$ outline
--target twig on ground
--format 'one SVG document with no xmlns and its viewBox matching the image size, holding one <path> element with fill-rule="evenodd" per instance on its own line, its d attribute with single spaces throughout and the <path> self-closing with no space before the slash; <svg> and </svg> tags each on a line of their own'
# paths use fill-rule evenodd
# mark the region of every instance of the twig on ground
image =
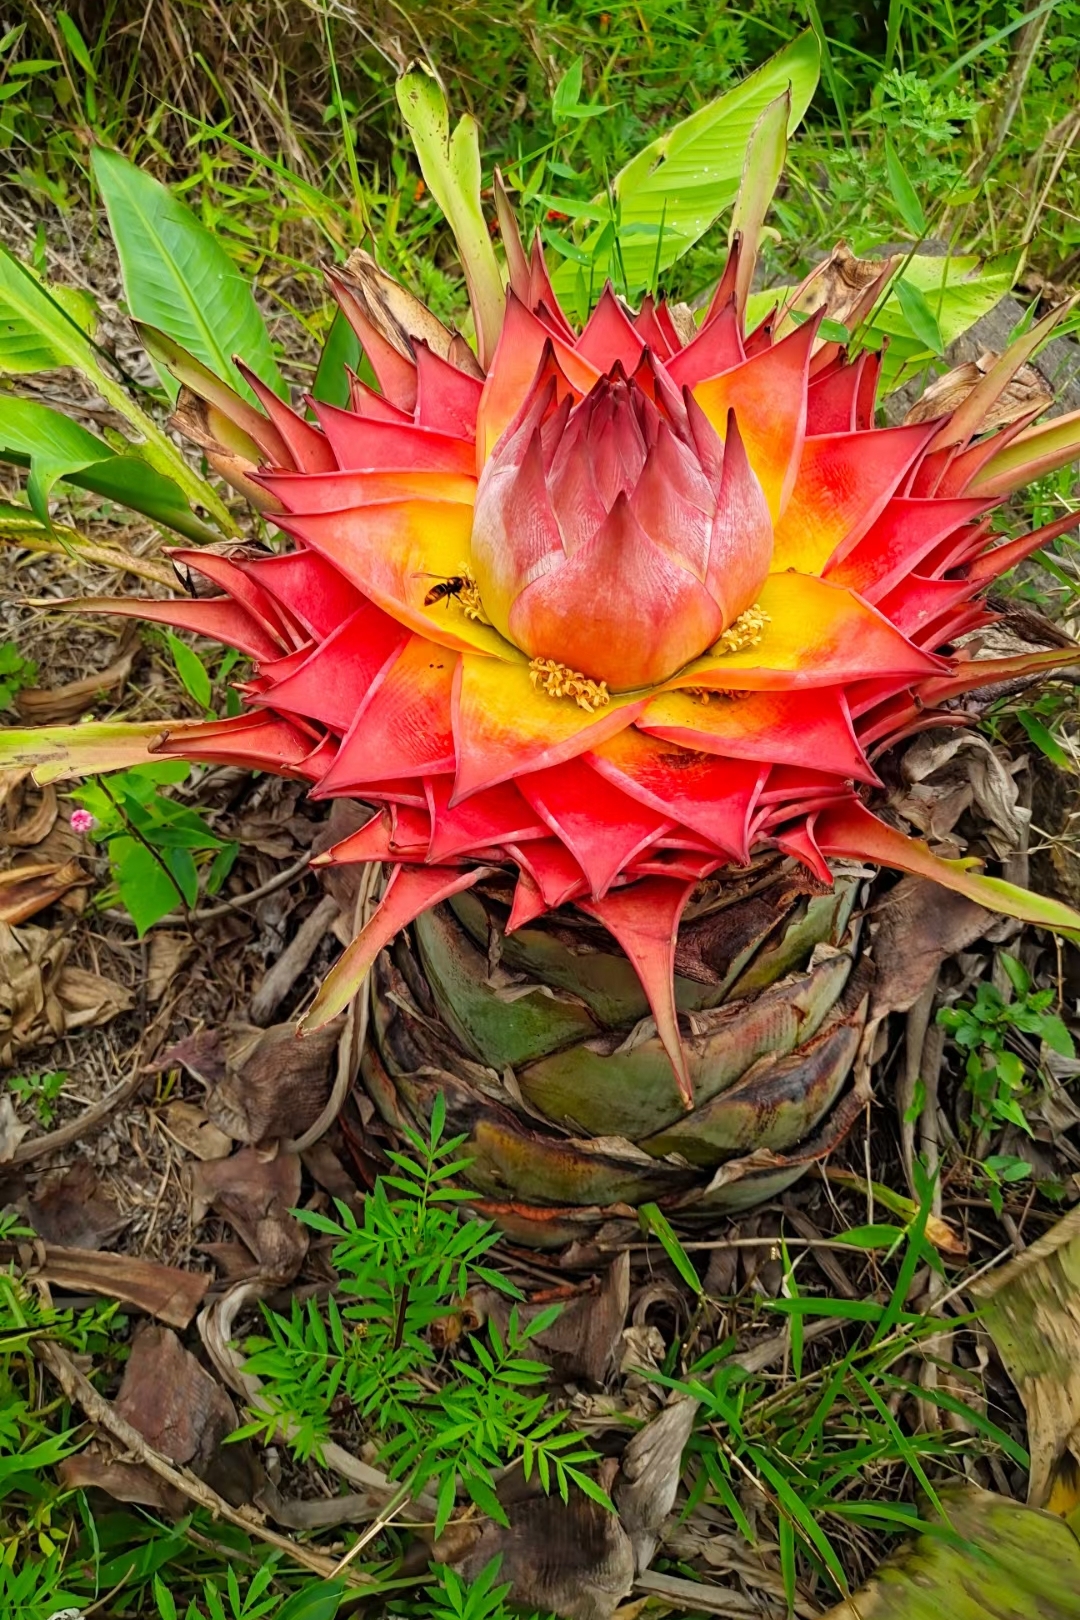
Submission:
<svg viewBox="0 0 1080 1620">
<path fill-rule="evenodd" d="M 296 1562 L 325 1579 L 335 1575 L 337 1567 L 332 1559 L 303 1546 L 271 1529 L 253 1516 L 233 1507 L 215 1491 L 186 1468 L 175 1465 L 148 1445 L 137 1429 L 124 1420 L 78 1369 L 70 1356 L 60 1346 L 45 1340 L 35 1340 L 32 1344 L 33 1354 L 54 1376 L 69 1399 L 80 1407 L 88 1419 L 106 1432 L 121 1445 L 130 1459 L 143 1465 L 217 1518 L 223 1519 L 284 1552 Z M 365 1586 L 371 1583 L 363 1573 L 351 1568 L 341 1573 L 354 1585 Z"/>
<path fill-rule="evenodd" d="M 262 1027 L 269 1024 L 275 1012 L 306 968 L 338 913 L 338 906 L 333 897 L 326 895 L 300 927 L 292 940 L 264 977 L 251 1000 L 249 1014 L 252 1024 Z"/>
</svg>

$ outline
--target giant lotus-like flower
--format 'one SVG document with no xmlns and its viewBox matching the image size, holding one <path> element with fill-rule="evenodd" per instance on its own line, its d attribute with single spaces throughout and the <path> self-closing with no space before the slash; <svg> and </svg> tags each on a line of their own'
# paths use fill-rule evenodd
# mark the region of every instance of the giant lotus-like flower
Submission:
<svg viewBox="0 0 1080 1620">
<path fill-rule="evenodd" d="M 914 730 L 963 718 L 943 704 L 972 688 L 1064 661 L 1062 651 L 978 661 L 960 638 L 990 622 L 984 587 L 1067 525 L 998 545 L 987 521 L 1000 497 L 1075 454 L 1075 432 L 1018 418 L 987 433 L 984 426 L 1045 328 L 1037 327 L 996 363 L 950 415 L 891 429 L 874 425 L 879 353 L 853 353 L 819 336 L 820 311 L 799 323 L 789 311 L 745 332 L 736 252 L 700 328 L 650 298 L 635 312 L 607 289 L 579 334 L 562 314 L 537 247 L 530 260 L 511 241 L 505 321 L 486 376 L 469 348 L 361 255 L 332 284 L 378 378 L 378 392 L 353 377 L 348 408 L 313 403 L 314 423 L 246 374 L 264 412 L 176 353 L 182 421 L 222 472 L 257 495 L 291 544 L 272 555 L 181 550 L 175 560 L 223 593 L 193 600 L 82 604 L 186 627 L 237 647 L 255 662 L 239 718 L 172 729 L 159 748 L 195 760 L 231 760 L 308 779 L 316 797 L 357 796 L 377 807 L 370 821 L 324 859 L 389 863 L 393 873 L 382 904 L 329 976 L 307 1021 L 326 1020 L 345 1004 L 381 947 L 413 917 L 500 866 L 517 872 L 510 929 L 570 902 L 607 927 L 636 965 L 687 1104 L 692 1100 L 671 988 L 678 919 L 696 885 L 764 844 L 779 848 L 830 884 L 829 857 L 852 857 L 930 875 L 986 905 L 1061 927 L 1080 923 L 1072 911 L 935 856 L 868 810 L 877 752 Z M 835 313 L 855 328 L 882 288 L 880 276 Z"/>
</svg>

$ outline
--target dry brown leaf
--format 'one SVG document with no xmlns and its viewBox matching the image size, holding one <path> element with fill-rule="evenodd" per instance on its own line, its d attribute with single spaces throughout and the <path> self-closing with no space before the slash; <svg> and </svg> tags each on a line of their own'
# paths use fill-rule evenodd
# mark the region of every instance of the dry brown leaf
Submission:
<svg viewBox="0 0 1080 1620">
<path fill-rule="evenodd" d="M 636 1571 L 639 1575 L 648 1567 L 660 1538 L 665 1521 L 673 1508 L 680 1478 L 682 1454 L 692 1432 L 694 1419 L 700 1403 L 693 1399 L 679 1399 L 666 1407 L 631 1439 L 624 1452 L 612 1493 L 620 1518 L 633 1546 Z"/>
<path fill-rule="evenodd" d="M 201 1162 L 226 1158 L 232 1151 L 233 1139 L 210 1120 L 202 1109 L 186 1101 L 175 1101 L 164 1108 L 158 1117 L 168 1135 L 180 1146 Z"/>
<path fill-rule="evenodd" d="M 867 314 L 879 289 L 898 260 L 894 258 L 884 260 L 860 259 L 841 241 L 807 277 L 792 299 L 777 330 L 779 337 L 793 328 L 792 314 L 809 315 L 824 307 L 830 319 L 853 329 Z"/>
<path fill-rule="evenodd" d="M 1080 1450 L 1072 1450 L 1080 1438 L 1080 1211 L 1077 1207 L 1009 1263 L 972 1286 L 971 1293 L 981 1306 L 981 1318 L 1022 1398 L 1028 1422 L 1028 1447 L 1031 1457 L 1027 1502 L 1038 1508 L 1048 1503 L 1059 1469 L 1080 1463 Z"/>
<path fill-rule="evenodd" d="M 87 1160 L 81 1160 L 59 1176 L 47 1181 L 29 1200 L 27 1214 L 32 1227 L 46 1243 L 88 1250 L 98 1250 L 106 1240 L 121 1231 L 129 1222 L 118 1206 L 101 1191 L 93 1168 Z"/>
<path fill-rule="evenodd" d="M 470 371 L 473 376 L 481 375 L 476 359 L 469 347 L 454 344 L 455 334 L 440 322 L 427 306 L 380 267 L 375 259 L 363 249 L 356 249 L 350 254 L 342 271 L 337 272 L 359 301 L 368 317 L 385 338 L 402 354 L 411 358 L 413 354 L 411 339 L 419 339 L 428 345 L 434 353 Z"/>
<path fill-rule="evenodd" d="M 359 1214 L 360 1196 L 357 1184 L 324 1136 L 300 1154 L 304 1167 L 319 1187 Z"/>
<path fill-rule="evenodd" d="M 221 1031 L 207 1029 L 196 1032 L 184 1038 L 166 1051 L 156 1063 L 162 1073 L 181 1066 L 204 1086 L 210 1087 L 224 1078 L 226 1071 L 226 1063 L 223 1037 Z"/>
<path fill-rule="evenodd" d="M 61 1461 L 56 1470 L 61 1484 L 67 1489 L 99 1489 L 117 1501 L 147 1507 L 169 1519 L 179 1519 L 185 1511 L 187 1500 L 181 1492 L 160 1479 L 146 1466 L 113 1458 L 99 1442 L 93 1442 L 80 1452 Z"/>
<path fill-rule="evenodd" d="M 193 1273 L 132 1256 L 42 1243 L 33 1246 L 33 1264 L 25 1269 L 52 1286 L 78 1293 L 89 1292 L 125 1302 L 175 1328 L 185 1328 L 190 1324 L 212 1280 L 209 1274 Z M 5 1261 L 15 1256 L 14 1244 L 0 1244 L 0 1257 Z"/>
<path fill-rule="evenodd" d="M 0 830 L 0 845 L 12 848 L 27 848 L 39 845 L 52 829 L 58 814 L 57 792 L 54 786 L 36 787 L 29 769 L 0 773 L 0 805 L 6 830 Z"/>
<path fill-rule="evenodd" d="M 870 1018 L 877 1021 L 892 1012 L 910 1010 L 944 960 L 974 943 L 994 919 L 994 915 L 971 901 L 926 879 L 907 875 L 894 886 L 874 910 L 872 921 L 873 951 L 877 972 L 871 991 Z"/>
<path fill-rule="evenodd" d="M 129 648 L 104 670 L 58 688 L 25 688 L 15 697 L 15 707 L 21 718 L 34 725 L 66 724 L 74 721 L 105 698 L 120 692 L 130 676 L 138 648 L 138 632 L 125 636 Z"/>
<path fill-rule="evenodd" d="M 209 466 L 247 499 L 256 511 L 281 510 L 279 503 L 254 481 L 252 475 L 258 471 L 257 463 L 239 448 L 230 448 L 228 440 L 238 432 L 217 407 L 201 399 L 185 385 L 181 387 L 169 425 L 185 438 L 202 448 Z"/>
<path fill-rule="evenodd" d="M 22 923 L 48 907 L 71 889 L 89 885 L 92 880 L 75 859 L 61 864 L 49 862 L 23 865 L 0 873 L 0 922 L 12 925 Z"/>
<path fill-rule="evenodd" d="M 14 1066 L 19 1050 L 53 1039 L 75 1029 L 105 1023 L 132 1006 L 128 990 L 110 978 L 66 965 L 71 946 L 70 937 L 32 925 L 14 928 L 0 921 L 0 1068 Z"/>
<path fill-rule="evenodd" d="M 116 1412 L 137 1429 L 151 1446 L 177 1464 L 188 1465 L 202 1478 L 226 1436 L 238 1423 L 231 1400 L 170 1329 L 151 1324 L 135 1334 L 115 1405 Z"/>
<path fill-rule="evenodd" d="M 32 1127 L 29 1123 L 19 1122 L 11 1096 L 5 1093 L 0 1096 L 0 1164 L 10 1161 L 23 1138 L 29 1133 Z"/>
<path fill-rule="evenodd" d="M 338 1018 L 301 1041 L 296 1038 L 295 1023 L 281 1024 L 264 1030 L 236 1027 L 226 1049 L 227 1075 L 206 1098 L 207 1115 L 236 1141 L 255 1143 L 280 1137 L 292 1139 L 301 1135 L 318 1117 L 329 1096 L 333 1081 L 334 1061 L 344 1019 Z"/>
<path fill-rule="evenodd" d="M 254 1279 L 258 1274 L 258 1264 L 245 1244 L 237 1241 L 203 1243 L 195 1245 L 197 1252 L 207 1255 L 217 1268 L 220 1277 L 227 1282 Z"/>
<path fill-rule="evenodd" d="M 184 934 L 156 928 L 150 937 L 146 978 L 146 993 L 149 1003 L 157 1004 L 178 973 L 194 952 L 195 946 L 190 937 Z"/>
<path fill-rule="evenodd" d="M 261 1479 L 247 1445 L 226 1447 L 223 1442 L 237 1425 L 237 1414 L 227 1394 L 183 1346 L 171 1330 L 151 1324 L 140 1329 L 134 1339 L 113 1410 L 142 1436 L 150 1448 L 175 1464 L 186 1467 L 235 1506 L 250 1499 Z M 183 1512 L 184 1499 L 142 1464 L 113 1459 L 100 1443 L 78 1457 L 77 1466 L 66 1475 L 68 1485 L 95 1485 L 119 1500 L 163 1507 L 172 1516 Z"/>
<path fill-rule="evenodd" d="M 988 349 L 982 352 L 976 360 L 966 361 L 932 382 L 903 418 L 905 425 L 917 424 L 953 414 L 1001 357 Z M 990 408 L 982 422 L 980 432 L 1012 423 L 1033 412 L 1040 413 L 1054 403 L 1054 395 L 1039 372 L 1033 366 L 1024 364 Z"/>
<path fill-rule="evenodd" d="M 557 1379 L 564 1381 L 584 1378 L 595 1384 L 601 1383 L 612 1368 L 620 1344 L 629 1303 L 629 1251 L 625 1251 L 614 1261 L 603 1278 L 595 1278 L 565 1304 L 551 1327 L 529 1340 L 538 1356 L 551 1365 Z M 512 1304 L 494 1289 L 475 1289 L 468 1296 L 481 1320 L 494 1320 L 501 1331 L 506 1332 Z M 532 1320 L 550 1301 L 534 1304 L 515 1307 L 523 1324 Z"/>
<path fill-rule="evenodd" d="M 228 1158 L 187 1167 L 193 1204 L 193 1219 L 197 1225 L 209 1207 L 228 1220 L 259 1262 L 261 1276 L 279 1284 L 293 1280 L 306 1254 L 308 1243 L 306 1231 L 289 1211 L 300 1202 L 301 1166 L 298 1155 L 285 1153 L 270 1158 L 247 1146 Z"/>
<path fill-rule="evenodd" d="M 944 734 L 929 731 L 910 744 L 902 756 L 901 771 L 910 788 L 906 796 L 889 801 L 908 820 L 929 836 L 942 837 L 951 831 L 963 810 L 973 803 L 980 813 L 982 830 L 997 857 L 1003 859 L 1023 847 L 1031 813 L 1019 803 L 1019 788 L 1010 769 L 986 739 L 968 732 L 954 730 Z M 941 818 L 942 803 L 949 806 L 948 820 Z"/>
<path fill-rule="evenodd" d="M 556 1495 L 505 1504 L 508 1526 L 488 1522 L 461 1565 L 465 1578 L 472 1581 L 495 1555 L 502 1557 L 498 1580 L 511 1582 L 515 1604 L 526 1610 L 553 1611 L 569 1620 L 608 1620 L 633 1587 L 635 1572 L 634 1546 L 617 1516 L 574 1489 L 566 1504 Z"/>
</svg>

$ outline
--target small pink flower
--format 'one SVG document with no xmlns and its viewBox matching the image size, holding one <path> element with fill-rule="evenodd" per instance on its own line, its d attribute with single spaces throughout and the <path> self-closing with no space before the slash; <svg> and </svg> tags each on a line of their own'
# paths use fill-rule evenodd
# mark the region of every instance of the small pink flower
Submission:
<svg viewBox="0 0 1080 1620">
<path fill-rule="evenodd" d="M 74 810 L 71 815 L 70 822 L 72 831 L 78 834 L 87 834 L 97 825 L 96 818 L 85 809 L 80 808 Z"/>
</svg>

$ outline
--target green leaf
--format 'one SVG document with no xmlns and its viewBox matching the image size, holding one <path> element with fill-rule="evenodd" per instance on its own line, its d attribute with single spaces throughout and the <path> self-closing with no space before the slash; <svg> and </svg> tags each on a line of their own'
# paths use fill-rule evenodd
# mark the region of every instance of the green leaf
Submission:
<svg viewBox="0 0 1080 1620">
<path fill-rule="evenodd" d="M 747 147 L 739 191 L 732 213 L 729 234 L 729 242 L 738 234 L 742 238 L 736 277 L 736 306 L 741 315 L 745 308 L 757 261 L 762 228 L 782 172 L 787 151 L 787 131 L 791 116 L 791 86 L 765 106 L 752 131 Z"/>
<path fill-rule="evenodd" d="M 922 294 L 936 323 L 941 342 L 946 348 L 993 308 L 1011 290 L 1023 260 L 1023 249 L 984 262 L 974 255 L 957 256 L 913 255 L 905 261 L 902 281 Z M 888 297 L 880 301 L 871 319 L 859 331 L 867 346 L 878 348 L 886 336 L 890 342 L 883 359 L 881 393 L 888 393 L 900 385 L 916 366 L 924 364 L 928 346 L 913 330 L 897 296 L 895 281 Z M 774 287 L 753 293 L 748 301 L 748 323 L 750 327 L 765 316 L 771 308 L 795 290 L 790 287 Z M 1067 454 L 1076 454 L 1074 440 L 1080 439 L 1074 424 L 1051 438 L 1047 447 L 1052 453 L 1060 439 L 1063 449 L 1051 465 L 1059 465 Z M 1003 472 L 1010 467 L 1007 450 L 1001 453 Z M 1030 453 L 1023 445 L 1014 454 L 1022 458 Z"/>
<path fill-rule="evenodd" d="M 333 318 L 319 361 L 312 389 L 312 395 L 318 401 L 345 408 L 349 401 L 349 381 L 346 368 L 356 371 L 360 363 L 362 351 L 359 339 L 340 309 Z"/>
<path fill-rule="evenodd" d="M 913 335 L 925 348 L 938 355 L 943 354 L 945 348 L 938 320 L 924 294 L 902 277 L 896 282 L 894 291 L 902 313 Z"/>
<path fill-rule="evenodd" d="M 643 1229 L 655 1236 L 681 1277 L 700 1299 L 704 1292 L 701 1281 L 691 1261 L 667 1219 L 655 1203 L 647 1203 L 640 1206 L 639 1215 Z"/>
<path fill-rule="evenodd" d="M 886 168 L 891 192 L 901 217 L 908 228 L 917 238 L 922 239 L 927 234 L 927 222 L 917 195 L 902 165 L 887 134 L 885 140 L 885 150 Z"/>
<path fill-rule="evenodd" d="M 6 249 L 0 247 L 0 373 L 38 370 L 69 366 L 82 373 L 113 408 L 133 426 L 145 442 L 141 449 L 142 457 L 159 473 L 174 481 L 187 497 L 203 506 L 226 533 L 233 534 L 237 529 L 228 511 L 212 489 L 190 467 L 170 440 L 127 394 L 102 365 L 88 335 L 57 295 L 60 290 L 46 287 Z"/>
<path fill-rule="evenodd" d="M 822 1620 L 986 1620 L 992 1615 L 1019 1620 L 1073 1620 L 1080 1614 L 1080 1546 L 1068 1523 L 1058 1517 L 965 1485 L 942 1490 L 943 1519 L 890 1557 L 865 1587 L 830 1612 Z"/>
<path fill-rule="evenodd" d="M 1071 1059 L 1075 1054 L 1075 1047 L 1071 1034 L 1061 1018 L 1057 1015 L 1049 1014 L 1041 1019 L 1039 1032 L 1042 1039 L 1054 1052 Z"/>
<path fill-rule="evenodd" d="M 195 516 L 176 483 L 148 466 L 136 450 L 122 455 L 78 423 L 42 404 L 10 396 L 0 396 L 0 459 L 31 467 L 27 493 L 32 509 L 43 523 L 49 524 L 47 500 L 54 483 L 61 479 L 140 513 L 186 537 L 205 544 L 218 538 L 218 534 Z"/>
<path fill-rule="evenodd" d="M 5 299 L 0 287 L 0 371 L 9 375 L 31 374 L 68 364 L 68 352 L 57 333 L 51 333 L 10 299 Z M 48 287 L 47 295 L 60 317 L 71 324 L 88 339 L 92 336 L 96 323 L 96 306 L 91 296 L 79 290 L 54 284 Z M 30 271 L 20 266 L 25 275 Z"/>
<path fill-rule="evenodd" d="M 425 181 L 453 232 L 464 268 L 476 330 L 480 363 L 490 367 L 501 329 L 505 303 L 502 279 L 481 204 L 481 167 L 477 121 L 463 114 L 451 135 L 447 102 L 438 84 L 426 69 L 417 67 L 400 76 L 396 88 L 398 104 L 415 149 Z"/>
<path fill-rule="evenodd" d="M 180 887 L 149 850 L 135 839 L 124 836 L 109 841 L 109 856 L 114 868 L 120 899 L 132 918 L 140 938 L 163 917 L 178 908 L 184 896 Z"/>
<path fill-rule="evenodd" d="M 578 110 L 583 81 L 583 56 L 579 55 L 558 81 L 552 100 L 552 115 L 555 123 L 562 123 L 573 117 Z"/>
<path fill-rule="evenodd" d="M 156 326 L 206 364 L 218 376 L 252 397 L 231 360 L 237 353 L 259 377 L 283 397 L 286 392 L 264 322 L 256 306 L 251 289 L 216 238 L 196 218 L 189 208 L 153 177 L 117 153 L 96 146 L 91 159 L 94 178 L 101 191 L 119 256 L 128 306 L 135 317 Z M 177 390 L 170 374 L 162 371 L 162 379 L 173 398 Z"/>
<path fill-rule="evenodd" d="M 975 255 L 955 256 L 913 255 L 904 266 L 902 282 L 922 293 L 935 321 L 942 345 L 947 347 L 999 303 L 1012 287 L 1022 263 L 1022 249 L 982 263 Z M 926 351 L 927 343 L 914 331 L 895 293 L 891 295 L 877 310 L 867 330 L 876 337 L 888 336 L 890 341 L 883 365 L 883 388 L 886 392 L 899 385 L 905 363 L 915 354 Z"/>
<path fill-rule="evenodd" d="M 30 768 L 39 784 L 97 775 L 105 772 L 161 763 L 151 750 L 167 731 L 176 738 L 191 722 L 138 722 L 106 721 L 84 723 L 71 726 L 41 727 L 30 729 L 0 728 L 0 768 Z"/>
<path fill-rule="evenodd" d="M 78 28 L 67 12 L 61 10 L 56 15 L 56 20 L 66 43 L 72 55 L 91 81 L 97 77 L 88 48 Z"/>
<path fill-rule="evenodd" d="M 154 1597 L 162 1620 L 176 1620 L 177 1611 L 174 1600 L 168 1588 L 159 1576 L 155 1574 L 153 1582 Z"/>
<path fill-rule="evenodd" d="M 599 288 L 606 278 L 625 281 L 624 291 L 629 295 L 648 286 L 657 262 L 656 240 L 625 234 L 630 226 L 664 226 L 658 266 L 663 270 L 682 256 L 735 200 L 751 135 L 765 107 L 790 88 L 791 106 L 787 130 L 789 135 L 800 123 L 817 85 L 821 55 L 815 35 L 808 30 L 729 92 L 706 105 L 650 143 L 616 175 L 613 186 L 617 206 L 620 241 L 603 240 L 608 226 L 597 227 L 581 244 L 591 260 L 593 284 Z M 563 262 L 553 275 L 556 292 L 572 296 L 575 287 L 576 265 Z"/>
<path fill-rule="evenodd" d="M 306 1585 L 291 1595 L 275 1613 L 274 1620 L 332 1620 L 337 1613 L 345 1588 L 345 1580 L 329 1580 Z"/>
<path fill-rule="evenodd" d="M 1073 763 L 1070 757 L 1045 725 L 1032 712 L 1021 710 L 1016 712 L 1016 717 L 1034 745 L 1060 769 L 1072 772 Z"/>
<path fill-rule="evenodd" d="M 888 1224 L 872 1224 L 851 1228 L 837 1235 L 835 1241 L 865 1250 L 893 1247 L 905 1234 L 904 1228 Z"/>
<path fill-rule="evenodd" d="M 171 631 L 166 631 L 166 638 L 181 682 L 190 696 L 205 709 L 211 710 L 212 686 L 208 672 L 196 652 Z"/>
</svg>

